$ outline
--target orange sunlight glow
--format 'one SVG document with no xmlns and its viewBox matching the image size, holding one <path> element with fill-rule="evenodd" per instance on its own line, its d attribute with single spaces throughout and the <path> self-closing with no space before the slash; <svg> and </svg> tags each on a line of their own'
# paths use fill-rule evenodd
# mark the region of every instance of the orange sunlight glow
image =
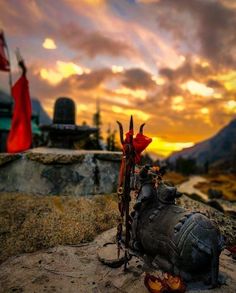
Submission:
<svg viewBox="0 0 236 293">
<path fill-rule="evenodd" d="M 113 65 L 112 68 L 112 72 L 115 73 L 120 73 L 124 71 L 124 68 L 121 66 Z"/>
<path fill-rule="evenodd" d="M 124 99 L 124 97 L 119 97 L 111 96 L 113 97 L 108 96 L 104 96 L 103 99 L 110 102 L 112 100 L 113 102 L 123 106 L 129 106 L 131 104 L 129 100 L 128 99 Z"/>
<path fill-rule="evenodd" d="M 56 68 L 54 69 L 49 69 L 43 68 L 40 70 L 40 74 L 41 78 L 47 80 L 50 84 L 55 85 L 59 83 L 63 78 L 67 78 L 72 75 L 76 74 L 81 75 L 85 73 L 89 73 L 91 71 L 90 70 L 86 68 L 82 68 L 82 67 L 72 62 L 65 62 L 58 60 L 56 63 Z"/>
<path fill-rule="evenodd" d="M 112 106 L 112 110 L 114 113 L 123 114 L 130 117 L 131 115 L 136 116 L 143 121 L 147 121 L 150 117 L 150 115 L 140 110 L 134 109 L 124 109 L 118 106 Z"/>
<path fill-rule="evenodd" d="M 83 2 L 85 2 L 87 4 L 91 5 L 98 6 L 105 3 L 105 1 L 103 0 L 83 0 Z"/>
<path fill-rule="evenodd" d="M 88 110 L 88 106 L 85 104 L 80 104 L 82 103 L 78 104 L 77 105 L 77 112 L 84 112 Z"/>
<path fill-rule="evenodd" d="M 236 113 L 236 101 L 234 100 L 230 100 L 226 102 L 225 107 L 225 108 L 227 112 L 231 112 Z"/>
<path fill-rule="evenodd" d="M 236 72 L 235 70 L 231 70 L 233 71 L 230 71 L 224 74 L 222 74 L 216 77 L 218 80 L 223 82 L 225 88 L 229 91 L 235 91 L 236 89 Z"/>
<path fill-rule="evenodd" d="M 151 78 L 157 85 L 161 85 L 165 84 L 165 79 L 158 76 L 153 75 Z"/>
<path fill-rule="evenodd" d="M 147 151 L 158 153 L 161 155 L 166 156 L 170 155 L 172 152 L 180 150 L 184 148 L 190 147 L 194 145 L 194 143 L 192 142 L 169 142 L 164 140 L 164 139 L 157 137 L 152 137 L 152 143 L 148 146 Z"/>
<path fill-rule="evenodd" d="M 127 88 L 123 88 L 119 89 L 116 89 L 115 92 L 116 94 L 121 95 L 128 95 L 141 100 L 145 100 L 147 94 L 145 90 L 134 90 Z"/>
<path fill-rule="evenodd" d="M 179 111 L 183 111 L 185 109 L 184 100 L 182 96 L 176 96 L 172 98 L 172 103 L 171 107 L 173 110 L 178 112 Z"/>
<path fill-rule="evenodd" d="M 181 86 L 183 89 L 187 89 L 190 93 L 194 95 L 198 95 L 206 97 L 212 96 L 214 93 L 214 92 L 213 88 L 208 87 L 204 84 L 193 80 L 190 80 Z"/>
<path fill-rule="evenodd" d="M 200 112 L 203 114 L 208 114 L 209 113 L 209 109 L 205 107 L 204 107 L 200 109 Z"/>
</svg>

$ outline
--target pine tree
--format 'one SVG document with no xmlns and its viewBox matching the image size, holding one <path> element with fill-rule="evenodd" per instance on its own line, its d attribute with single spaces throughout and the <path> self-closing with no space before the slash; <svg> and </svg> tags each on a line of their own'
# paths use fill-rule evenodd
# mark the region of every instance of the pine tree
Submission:
<svg viewBox="0 0 236 293">
<path fill-rule="evenodd" d="M 93 125 L 97 128 L 97 132 L 94 135 L 94 139 L 95 149 L 102 149 L 100 141 L 102 140 L 101 131 L 101 127 L 102 123 L 101 120 L 101 116 L 100 105 L 99 100 L 97 100 L 96 107 L 96 111 L 94 115 L 93 116 Z"/>
</svg>

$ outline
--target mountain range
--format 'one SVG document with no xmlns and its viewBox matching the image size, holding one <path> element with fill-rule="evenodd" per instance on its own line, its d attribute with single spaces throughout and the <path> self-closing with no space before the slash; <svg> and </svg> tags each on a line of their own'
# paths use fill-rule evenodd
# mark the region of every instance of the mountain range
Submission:
<svg viewBox="0 0 236 293">
<path fill-rule="evenodd" d="M 191 159 L 195 159 L 198 166 L 204 166 L 204 164 L 219 166 L 232 167 L 236 170 L 236 119 L 233 119 L 230 123 L 220 130 L 217 134 L 210 138 L 194 145 L 194 146 L 187 148 L 177 152 L 172 153 L 168 158 L 168 162 L 174 164 L 178 158 Z"/>
</svg>

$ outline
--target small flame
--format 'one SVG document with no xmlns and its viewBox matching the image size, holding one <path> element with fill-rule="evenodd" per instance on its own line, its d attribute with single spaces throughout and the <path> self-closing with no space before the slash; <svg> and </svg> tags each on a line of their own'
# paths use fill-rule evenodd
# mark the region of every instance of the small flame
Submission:
<svg viewBox="0 0 236 293">
<path fill-rule="evenodd" d="M 165 273 L 164 276 L 164 281 L 168 288 L 171 289 L 171 292 L 177 292 L 181 293 L 186 291 L 186 287 L 182 280 L 179 276 L 173 276 L 168 273 Z"/>
<path fill-rule="evenodd" d="M 154 293 L 161 293 L 166 292 L 166 289 L 162 281 L 159 277 L 156 277 L 152 275 L 148 274 L 146 274 L 144 281 L 144 283 L 149 292 Z"/>
<path fill-rule="evenodd" d="M 163 278 L 158 277 L 148 274 L 146 274 L 144 281 L 144 283 L 149 292 L 154 293 L 163 293 L 172 292 L 179 293 L 183 293 L 186 291 L 186 287 L 184 283 L 180 277 L 178 276 L 173 276 L 169 273 L 165 273 Z"/>
</svg>

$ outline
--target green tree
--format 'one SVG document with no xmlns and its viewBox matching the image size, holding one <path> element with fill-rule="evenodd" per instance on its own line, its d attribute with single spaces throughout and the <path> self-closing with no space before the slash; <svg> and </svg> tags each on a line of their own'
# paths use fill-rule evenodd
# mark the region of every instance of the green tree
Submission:
<svg viewBox="0 0 236 293">
<path fill-rule="evenodd" d="M 93 135 L 92 139 L 94 147 L 94 149 L 102 149 L 101 144 L 102 137 L 101 134 L 101 124 L 102 126 L 101 117 L 101 113 L 99 100 L 97 100 L 96 107 L 96 111 L 93 116 L 93 125 L 97 128 L 97 132 Z"/>
<path fill-rule="evenodd" d="M 116 135 L 117 131 L 115 130 L 111 131 L 111 127 L 109 123 L 109 126 L 107 130 L 106 148 L 107 150 L 112 151 L 120 151 L 121 149 L 118 145 L 117 141 L 116 140 Z"/>
<path fill-rule="evenodd" d="M 176 159 L 175 167 L 176 171 L 185 175 L 188 175 L 196 173 L 197 169 L 196 162 L 196 160 L 191 158 L 184 158 L 180 157 Z"/>
</svg>

